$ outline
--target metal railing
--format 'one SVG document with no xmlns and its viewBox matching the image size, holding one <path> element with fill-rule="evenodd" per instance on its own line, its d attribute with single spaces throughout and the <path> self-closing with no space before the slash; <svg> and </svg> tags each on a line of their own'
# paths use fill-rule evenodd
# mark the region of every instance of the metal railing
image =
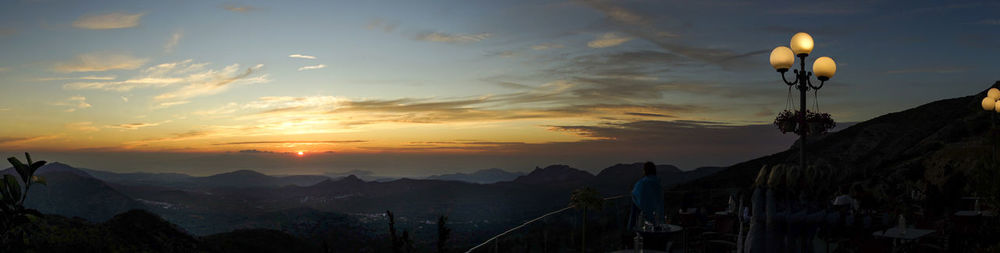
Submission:
<svg viewBox="0 0 1000 253">
<path fill-rule="evenodd" d="M 553 215 L 562 213 L 575 207 L 571 205 L 566 207 L 550 212 L 535 218 L 527 221 L 519 225 L 505 231 L 490 238 L 482 243 L 475 246 L 466 251 L 466 253 L 471 253 L 486 246 L 487 245 L 492 242 L 494 243 L 494 252 L 499 251 L 497 250 L 498 244 L 498 240 L 502 237 L 525 227 L 530 224 L 532 224 Z M 624 194 L 620 195 L 609 197 L 604 198 L 605 201 L 614 200 L 624 198 L 632 195 Z"/>
</svg>

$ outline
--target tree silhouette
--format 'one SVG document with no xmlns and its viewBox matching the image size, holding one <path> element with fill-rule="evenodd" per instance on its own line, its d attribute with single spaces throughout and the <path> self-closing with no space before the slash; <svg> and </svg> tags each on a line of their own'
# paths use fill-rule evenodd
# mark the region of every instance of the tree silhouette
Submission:
<svg viewBox="0 0 1000 253">
<path fill-rule="evenodd" d="M 404 229 L 401 237 L 400 240 L 401 241 L 406 253 L 411 253 L 416 251 L 413 240 L 411 238 L 408 230 Z"/>
<path fill-rule="evenodd" d="M 450 236 L 451 229 L 446 226 L 447 217 L 443 215 L 439 217 L 437 224 L 438 228 L 438 235 L 437 248 L 439 253 L 443 253 L 446 252 L 446 243 Z"/>
<path fill-rule="evenodd" d="M 32 161 L 30 154 L 25 153 L 27 164 L 23 163 L 15 157 L 8 158 L 18 176 L 7 174 L 0 181 L 0 218 L 0 244 L 10 247 L 15 243 L 23 243 L 23 240 L 15 240 L 13 228 L 26 223 L 35 218 L 42 217 L 42 214 L 36 210 L 30 209 L 26 209 L 23 205 L 29 190 L 34 183 L 45 185 L 46 181 L 42 177 L 34 176 L 34 173 L 47 163 L 44 161 Z M 21 183 L 25 184 L 22 190 Z"/>
<path fill-rule="evenodd" d="M 570 204 L 574 207 L 582 210 L 583 223 L 582 228 L 581 252 L 586 252 L 586 229 L 587 211 L 588 209 L 599 210 L 603 207 L 604 200 L 596 190 L 589 187 L 577 189 L 571 194 Z"/>
<path fill-rule="evenodd" d="M 391 241 L 392 252 L 396 253 L 400 253 L 401 251 L 401 243 L 399 239 L 396 235 L 396 231 L 395 227 L 394 216 L 392 212 L 387 210 L 386 215 L 388 219 L 389 225 L 389 233 Z"/>
</svg>

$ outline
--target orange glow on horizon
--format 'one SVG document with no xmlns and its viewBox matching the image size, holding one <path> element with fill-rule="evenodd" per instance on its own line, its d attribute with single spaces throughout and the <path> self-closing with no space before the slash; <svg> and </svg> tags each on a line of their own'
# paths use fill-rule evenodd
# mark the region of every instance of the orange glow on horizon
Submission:
<svg viewBox="0 0 1000 253">
<path fill-rule="evenodd" d="M 299 151 L 298 150 L 297 155 L 301 157 L 304 156 L 304 152 L 303 151 Z"/>
</svg>

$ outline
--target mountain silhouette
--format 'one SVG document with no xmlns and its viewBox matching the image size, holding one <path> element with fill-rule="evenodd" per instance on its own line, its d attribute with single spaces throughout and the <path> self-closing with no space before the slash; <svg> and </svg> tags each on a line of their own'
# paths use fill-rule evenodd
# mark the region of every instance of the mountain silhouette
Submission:
<svg viewBox="0 0 1000 253">
<path fill-rule="evenodd" d="M 524 174 L 522 173 L 509 172 L 496 168 L 485 169 L 470 173 L 457 173 L 428 176 L 426 179 L 437 180 L 442 180 L 459 181 L 482 184 L 487 184 L 506 181 L 511 181 Z"/>
<path fill-rule="evenodd" d="M 25 206 L 45 213 L 56 214 L 71 217 L 78 217 L 93 221 L 102 221 L 107 220 L 117 214 L 132 209 L 145 207 L 144 205 L 123 194 L 99 179 L 93 177 L 83 170 L 77 169 L 62 163 L 54 162 L 39 168 L 35 175 L 46 178 L 47 185 L 36 184 L 28 191 L 28 196 L 25 200 Z M 2 174 L 14 174 L 13 168 L 3 170 Z"/>
<path fill-rule="evenodd" d="M 513 182 L 519 184 L 558 186 L 577 186 L 584 185 L 596 177 L 588 172 L 565 165 L 551 165 L 544 168 L 536 168 L 531 172 L 529 174 L 517 177 Z"/>
<path fill-rule="evenodd" d="M 887 186 L 893 191 L 898 191 L 897 187 L 908 182 L 927 182 L 927 190 L 942 192 L 941 206 L 948 205 L 950 200 L 957 199 L 961 189 L 968 181 L 973 169 L 982 167 L 990 156 L 991 148 L 989 132 L 995 112 L 982 110 L 980 103 L 986 94 L 985 90 L 979 94 L 936 101 L 913 108 L 880 116 L 810 141 L 807 146 L 808 164 L 823 166 L 830 173 L 815 187 L 832 188 L 857 182 Z M 798 148 L 792 149 L 729 166 L 724 171 L 681 185 L 679 189 L 738 188 L 748 188 L 761 166 L 782 163 L 797 164 Z M 1000 87 L 999 80 L 991 87 Z"/>
</svg>

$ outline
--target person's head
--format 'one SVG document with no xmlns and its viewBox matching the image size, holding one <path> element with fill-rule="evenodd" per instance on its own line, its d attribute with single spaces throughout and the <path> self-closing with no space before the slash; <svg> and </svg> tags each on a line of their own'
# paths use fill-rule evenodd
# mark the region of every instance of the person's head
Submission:
<svg viewBox="0 0 1000 253">
<path fill-rule="evenodd" d="M 643 166 L 643 172 L 644 176 L 649 176 L 656 175 L 656 165 L 652 162 L 647 161 Z"/>
</svg>

